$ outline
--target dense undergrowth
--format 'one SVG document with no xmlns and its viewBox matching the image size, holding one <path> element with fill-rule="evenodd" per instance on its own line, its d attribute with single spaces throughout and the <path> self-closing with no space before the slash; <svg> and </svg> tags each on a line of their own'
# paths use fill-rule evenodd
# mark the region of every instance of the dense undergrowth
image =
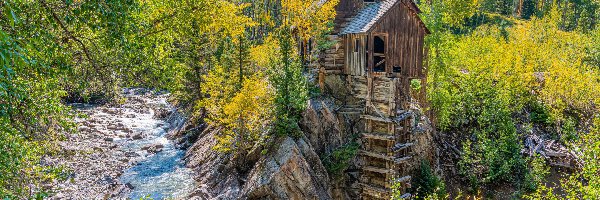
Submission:
<svg viewBox="0 0 600 200">
<path fill-rule="evenodd" d="M 310 61 L 316 51 L 307 49 L 309 39 L 325 49 L 328 43 L 322 40 L 331 27 L 336 1 L 319 2 L 310 0 L 292 1 L 240 1 L 236 0 L 164 1 L 160 0 L 140 1 L 135 0 L 115 1 L 41 0 L 43 1 L 0 1 L 0 124 L 0 198 L 17 199 L 42 198 L 50 193 L 46 184 L 68 173 L 59 166 L 48 166 L 42 162 L 44 156 L 54 156 L 59 153 L 57 143 L 66 133 L 73 133 L 72 112 L 65 102 L 121 102 L 120 92 L 122 87 L 143 87 L 170 90 L 172 101 L 186 109 L 194 122 L 204 120 L 212 126 L 222 127 L 217 137 L 218 143 L 215 149 L 224 153 L 230 153 L 243 162 L 249 151 L 265 146 L 271 138 L 288 135 L 296 137 L 300 135 L 298 123 L 309 93 L 303 62 Z"/>
<path fill-rule="evenodd" d="M 595 137 L 593 120 L 599 118 L 600 88 L 600 69 L 598 64 L 599 36 L 600 31 L 596 27 L 599 2 L 543 1 L 524 1 L 526 6 L 521 7 L 506 1 L 451 1 L 424 3 L 420 5 L 424 12 L 422 16 L 433 33 L 426 39 L 430 47 L 428 97 L 436 114 L 437 124 L 442 137 L 456 135 L 463 144 L 456 144 L 461 150 L 458 166 L 458 177 L 450 177 L 464 183 L 467 194 L 493 195 L 495 189 L 507 184 L 512 185 L 515 191 L 514 198 L 541 188 L 545 190 L 545 172 L 536 159 L 522 155 L 524 136 L 534 134 L 555 138 L 574 150 L 592 153 L 597 146 L 590 142 L 581 142 L 587 137 Z M 595 177 L 588 176 L 581 179 L 571 178 L 568 182 L 579 196 L 568 196 L 586 199 L 584 190 L 598 191 L 598 186 L 593 184 Z M 591 168 L 587 173 L 598 173 L 594 162 L 586 162 L 585 170 Z M 582 177 L 577 172 L 573 177 Z M 542 194 L 535 198 L 545 198 Z"/>
<path fill-rule="evenodd" d="M 43 157 L 59 154 L 56 142 L 73 129 L 71 109 L 64 105 L 66 101 L 87 101 L 98 99 L 119 103 L 121 88 L 138 86 L 169 90 L 172 94 L 172 101 L 188 110 L 194 121 L 205 120 L 211 125 L 222 127 L 215 149 L 243 160 L 250 152 L 268 146 L 272 139 L 283 135 L 300 136 L 298 124 L 307 99 L 314 93 L 303 64 L 314 60 L 319 51 L 334 45 L 325 38 L 331 29 L 337 1 L 297 0 L 202 0 L 194 1 L 130 0 L 84 1 L 74 0 L 6 1 L 0 3 L 0 198 L 19 199 L 42 198 L 49 193 L 42 185 L 64 177 L 65 171 L 59 166 L 49 166 L 41 162 Z M 493 190 L 500 185 L 512 185 L 516 191 L 515 196 L 528 198 L 589 199 L 600 196 L 598 187 L 600 126 L 600 31 L 597 27 L 600 3 L 596 0 L 567 1 L 539 0 L 510 1 L 506 0 L 418 1 L 422 18 L 432 33 L 426 41 L 429 48 L 427 93 L 441 135 L 458 134 L 461 156 L 457 164 L 459 171 L 458 179 L 470 189 L 465 193 L 478 194 L 483 190 Z M 543 160 L 522 156 L 523 137 L 529 134 L 543 134 L 556 139 L 581 155 L 585 165 L 562 183 L 567 196 L 557 196 L 544 183 L 547 167 Z M 357 145 L 351 142 L 321 158 L 332 174 L 341 174 L 356 153 Z M 418 195 L 441 199 L 448 198 L 441 189 L 443 185 L 426 164 L 419 171 Z"/>
</svg>

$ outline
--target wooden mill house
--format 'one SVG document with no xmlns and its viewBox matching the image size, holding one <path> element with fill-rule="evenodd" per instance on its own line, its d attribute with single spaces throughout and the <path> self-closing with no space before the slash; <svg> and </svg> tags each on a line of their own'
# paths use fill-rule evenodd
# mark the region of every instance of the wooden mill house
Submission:
<svg viewBox="0 0 600 200">
<path fill-rule="evenodd" d="M 413 158 L 412 150 L 413 146 L 410 103 L 414 98 L 424 103 L 424 98 L 426 71 L 423 66 L 426 50 L 424 46 L 424 36 L 430 33 L 417 14 L 421 12 L 412 0 L 340 0 L 336 10 L 335 29 L 330 39 L 338 43 L 320 56 L 319 71 L 319 79 L 322 86 L 327 76 L 340 76 L 355 100 L 347 102 L 345 107 L 339 112 L 360 117 L 364 130 L 360 130 L 361 140 L 360 159 L 362 164 L 361 174 L 359 179 L 362 199 L 390 199 L 393 184 L 401 185 L 400 191 L 407 197 L 411 196 L 405 190 L 410 187 L 411 178 L 405 164 Z M 410 81 L 422 81 L 420 92 L 411 94 Z"/>
</svg>

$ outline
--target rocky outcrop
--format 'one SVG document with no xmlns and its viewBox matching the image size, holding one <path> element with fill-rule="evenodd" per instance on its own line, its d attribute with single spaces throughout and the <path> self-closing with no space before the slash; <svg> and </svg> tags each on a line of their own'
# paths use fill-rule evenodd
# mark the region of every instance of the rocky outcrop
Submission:
<svg viewBox="0 0 600 200">
<path fill-rule="evenodd" d="M 302 139 L 296 141 L 288 137 L 277 143 L 280 145 L 273 154 L 265 157 L 261 158 L 250 173 L 249 177 L 242 191 L 242 199 L 319 199 L 319 200 L 332 199 L 329 190 L 327 173 L 318 156 L 313 150 L 311 146 Z"/>
<path fill-rule="evenodd" d="M 190 197 L 192 199 L 320 199 L 331 199 L 328 175 L 313 147 L 303 139 L 296 140 L 286 137 L 273 142 L 274 146 L 270 149 L 269 153 L 261 157 L 257 162 L 252 164 L 251 170 L 245 174 L 240 173 L 229 155 L 217 152 L 213 150 L 216 140 L 214 136 L 221 130 L 217 128 L 208 128 L 200 134 L 199 138 L 192 147 L 188 149 L 186 157 L 187 166 L 195 170 L 198 186 Z"/>
<path fill-rule="evenodd" d="M 420 106 L 414 99 L 410 104 L 410 111 L 412 116 L 411 121 L 412 130 L 413 146 L 413 158 L 411 162 L 407 163 L 407 167 L 406 171 L 413 171 L 419 168 L 420 165 L 423 160 L 427 160 L 431 163 L 435 163 L 434 160 L 435 154 L 436 154 L 434 146 L 434 136 L 435 130 L 432 123 L 427 115 L 424 114 Z"/>
<path fill-rule="evenodd" d="M 306 135 L 308 142 L 314 147 L 315 151 L 321 154 L 332 150 L 334 147 L 339 146 L 345 143 L 349 135 L 342 131 L 342 126 L 339 119 L 333 112 L 334 108 L 332 102 L 324 100 L 310 100 L 308 108 L 304 111 L 302 120 L 300 124 Z"/>
<path fill-rule="evenodd" d="M 231 159 L 228 155 L 214 151 L 213 148 L 216 144 L 215 134 L 221 130 L 210 127 L 202 132 L 195 143 L 189 148 L 186 154 L 186 166 L 194 169 L 195 173 L 195 178 L 198 183 L 198 185 L 190 197 L 192 199 L 237 199 L 242 188 L 240 175 L 236 172 L 235 168 L 230 163 Z"/>
</svg>

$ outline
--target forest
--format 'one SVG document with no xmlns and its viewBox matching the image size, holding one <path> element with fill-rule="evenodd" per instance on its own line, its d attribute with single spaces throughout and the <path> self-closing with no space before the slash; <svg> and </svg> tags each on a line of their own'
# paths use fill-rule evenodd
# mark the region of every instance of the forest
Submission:
<svg viewBox="0 0 600 200">
<path fill-rule="evenodd" d="M 44 162 L 45 158 L 68 156 L 59 143 L 79 132 L 77 118 L 82 117 L 70 104 L 77 103 L 120 105 L 128 99 L 121 92 L 126 88 L 147 88 L 170 93 L 168 101 L 180 110 L 191 124 L 202 124 L 218 130 L 212 150 L 220 155 L 228 155 L 239 174 L 252 173 L 257 159 L 273 154 L 284 138 L 306 138 L 305 113 L 313 100 L 331 98 L 329 92 L 319 88 L 318 73 L 310 64 L 318 61 L 321 54 L 336 45 L 328 37 L 334 29 L 337 0 L 1 0 L 0 9 L 0 197 L 4 199 L 45 199 L 54 196 L 56 188 L 47 186 L 69 179 L 71 169 L 65 166 Z M 600 199 L 600 24 L 600 0 L 414 0 L 421 12 L 418 16 L 431 33 L 425 37 L 427 80 L 425 90 L 428 106 L 424 108 L 434 125 L 432 149 L 438 149 L 434 160 L 423 161 L 412 177 L 412 199 Z M 316 151 L 331 181 L 346 180 L 357 156 L 358 142 L 349 142 L 330 149 Z M 540 137 L 559 146 L 567 157 L 569 165 L 554 162 L 548 152 L 538 151 Z M 399 199 L 402 194 L 392 192 L 388 199 Z"/>
</svg>

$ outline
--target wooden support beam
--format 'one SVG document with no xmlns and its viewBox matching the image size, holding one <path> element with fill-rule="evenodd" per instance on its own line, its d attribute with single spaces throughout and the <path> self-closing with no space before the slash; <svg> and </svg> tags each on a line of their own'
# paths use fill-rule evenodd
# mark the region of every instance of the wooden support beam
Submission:
<svg viewBox="0 0 600 200">
<path fill-rule="evenodd" d="M 382 159 L 390 161 L 393 161 L 394 159 L 394 157 L 385 155 L 385 154 L 378 153 L 369 151 L 361 150 L 359 152 L 360 155 L 371 157 Z"/>
<path fill-rule="evenodd" d="M 381 122 L 389 123 L 393 122 L 390 118 L 382 117 L 378 117 L 370 115 L 361 115 L 361 118 L 364 119 L 376 121 Z"/>
<path fill-rule="evenodd" d="M 336 75 L 343 74 L 343 70 L 325 70 L 325 73 L 328 75 L 333 75 L 331 74 Z"/>
<path fill-rule="evenodd" d="M 396 143 L 392 149 L 395 152 L 405 149 L 414 145 L 414 143 L 398 143 L 397 145 Z"/>
<path fill-rule="evenodd" d="M 397 173 L 393 170 L 389 169 L 381 168 L 370 166 L 364 166 L 362 169 L 366 171 L 368 171 L 383 174 L 395 174 Z"/>
<path fill-rule="evenodd" d="M 382 187 L 374 186 L 367 184 L 361 183 L 360 185 L 362 186 L 365 191 L 362 191 L 371 195 L 371 194 L 377 194 L 371 196 L 375 196 L 388 194 L 392 191 L 389 189 L 387 189 Z"/>
<path fill-rule="evenodd" d="M 390 141 L 394 141 L 396 136 L 387 134 L 374 133 L 362 133 L 363 138 L 368 139 L 385 140 Z"/>
<path fill-rule="evenodd" d="M 400 164 L 404 162 L 406 162 L 412 158 L 411 156 L 405 156 L 407 157 L 397 158 L 393 161 L 397 164 Z"/>
</svg>

